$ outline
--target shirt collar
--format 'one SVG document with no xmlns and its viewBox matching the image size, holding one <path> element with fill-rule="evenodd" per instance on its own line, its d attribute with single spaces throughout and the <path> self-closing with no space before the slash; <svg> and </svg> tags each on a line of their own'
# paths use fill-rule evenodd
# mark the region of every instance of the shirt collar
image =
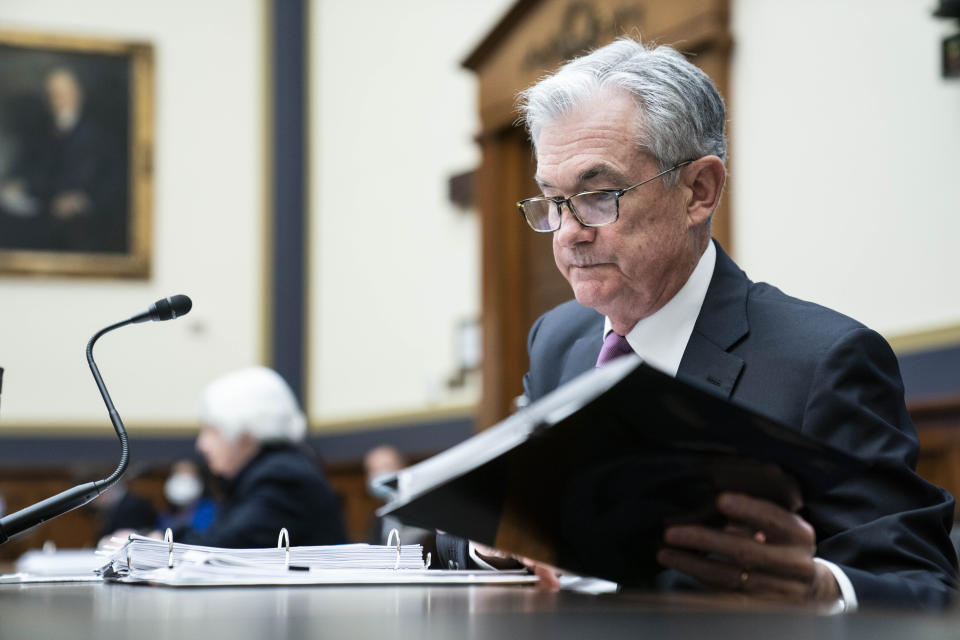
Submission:
<svg viewBox="0 0 960 640">
<path fill-rule="evenodd" d="M 662 307 L 651 315 L 640 320 L 625 337 L 632 349 L 648 364 L 657 368 L 675 377 L 707 292 L 716 263 L 716 248 L 711 240 L 696 267 L 682 288 Z M 604 338 L 613 329 L 609 319 L 605 317 Z"/>
</svg>

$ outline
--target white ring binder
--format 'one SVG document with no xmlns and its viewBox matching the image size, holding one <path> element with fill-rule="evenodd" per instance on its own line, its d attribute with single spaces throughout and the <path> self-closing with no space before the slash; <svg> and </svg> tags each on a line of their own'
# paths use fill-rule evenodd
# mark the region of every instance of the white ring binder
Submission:
<svg viewBox="0 0 960 640">
<path fill-rule="evenodd" d="M 399 532 L 397 528 L 392 528 L 388 536 L 387 543 L 388 548 L 392 543 L 391 541 L 396 537 L 396 558 L 394 568 L 394 570 L 398 570 L 400 565 L 401 557 L 401 545 L 400 536 Z"/>
<path fill-rule="evenodd" d="M 281 528 L 278 539 L 277 548 L 281 549 L 285 548 L 285 569 L 290 570 L 290 541 L 288 532 L 286 528 Z"/>
<path fill-rule="evenodd" d="M 167 567 L 172 568 L 174 564 L 173 558 L 174 556 L 174 550 L 172 530 L 171 528 L 167 528 L 164 534 L 164 542 L 168 544 L 168 554 Z M 129 560 L 128 565 L 129 567 Z"/>
<path fill-rule="evenodd" d="M 416 543 L 401 546 L 399 530 L 389 537 L 389 545 L 339 545 L 290 547 L 290 533 L 284 529 L 279 536 L 277 548 L 229 548 L 207 547 L 173 542 L 171 531 L 163 540 L 134 535 L 129 538 L 125 549 L 118 549 L 101 570 L 102 578 L 110 582 L 138 583 L 185 587 L 292 585 L 400 584 L 439 584 L 532 583 L 537 578 L 524 572 L 464 571 L 440 571 L 426 570 L 422 546 Z M 125 566 L 123 560 L 138 556 L 137 566 Z M 289 551 L 289 570 L 282 570 L 282 562 Z M 400 551 L 400 566 L 394 561 L 394 554 Z M 171 557 L 171 548 L 177 556 Z"/>
</svg>

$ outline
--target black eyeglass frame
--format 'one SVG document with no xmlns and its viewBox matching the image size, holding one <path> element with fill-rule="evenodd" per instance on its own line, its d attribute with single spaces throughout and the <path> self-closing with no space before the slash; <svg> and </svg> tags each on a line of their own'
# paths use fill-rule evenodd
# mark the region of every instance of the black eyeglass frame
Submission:
<svg viewBox="0 0 960 640">
<path fill-rule="evenodd" d="M 695 160 L 685 160 L 647 179 L 628 187 L 620 189 L 597 189 L 585 191 L 574 194 L 567 198 L 559 196 L 550 197 L 538 196 L 525 199 L 516 203 L 519 210 L 525 221 L 537 233 L 552 233 L 560 229 L 562 221 L 562 207 L 565 203 L 574 217 L 583 227 L 596 228 L 606 226 L 615 222 L 619 219 L 619 200 L 622 195 L 638 187 L 650 182 L 684 166 L 691 164 Z M 586 223 L 579 215 L 571 202 L 573 198 L 596 193 L 611 194 L 615 196 L 615 215 L 610 221 L 599 223 Z M 552 202 L 557 205 L 558 221 L 556 228 L 546 229 L 537 229 L 526 215 L 525 205 L 532 202 Z"/>
</svg>

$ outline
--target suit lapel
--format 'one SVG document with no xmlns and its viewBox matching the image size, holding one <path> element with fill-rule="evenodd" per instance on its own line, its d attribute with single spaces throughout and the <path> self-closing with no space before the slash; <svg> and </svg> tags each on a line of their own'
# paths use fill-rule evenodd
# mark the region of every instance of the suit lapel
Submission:
<svg viewBox="0 0 960 640">
<path fill-rule="evenodd" d="M 678 369 L 678 376 L 702 388 L 729 399 L 745 364 L 740 357 L 727 351 L 749 332 L 746 310 L 747 295 L 750 282 L 746 276 L 716 242 L 717 253 L 716 265 L 703 305 Z M 563 384 L 595 366 L 602 344 L 603 317 L 597 314 L 597 318 L 567 352 L 557 385 Z"/>
<path fill-rule="evenodd" d="M 714 272 L 700 313 L 678 369 L 678 376 L 707 390 L 727 398 L 731 395 L 744 366 L 743 359 L 728 351 L 749 332 L 746 308 L 749 280 L 716 242 L 717 256 Z"/>
<path fill-rule="evenodd" d="M 577 340 L 568 352 L 563 364 L 558 385 L 562 385 L 595 366 L 603 343 L 602 337 L 603 317 L 599 316 L 600 320 L 598 326 L 594 327 L 585 335 Z"/>
</svg>

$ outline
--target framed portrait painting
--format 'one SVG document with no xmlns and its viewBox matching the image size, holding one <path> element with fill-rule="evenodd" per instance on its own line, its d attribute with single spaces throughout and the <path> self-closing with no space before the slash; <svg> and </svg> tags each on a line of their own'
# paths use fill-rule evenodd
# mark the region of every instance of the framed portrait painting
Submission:
<svg viewBox="0 0 960 640">
<path fill-rule="evenodd" d="M 153 51 L 147 44 L 74 37 L 0 31 L 0 273 L 26 273 L 147 278 L 150 270 L 153 130 Z"/>
</svg>

